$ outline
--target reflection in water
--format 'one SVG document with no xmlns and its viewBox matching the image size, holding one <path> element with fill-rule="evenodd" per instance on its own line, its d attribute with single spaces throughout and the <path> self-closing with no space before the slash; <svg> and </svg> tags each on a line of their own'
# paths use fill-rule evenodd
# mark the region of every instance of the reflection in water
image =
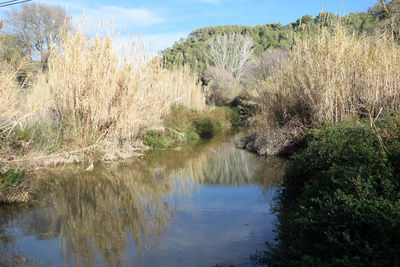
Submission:
<svg viewBox="0 0 400 267">
<path fill-rule="evenodd" d="M 13 237 L 16 233 L 17 229 L 27 235 L 35 236 L 39 239 L 56 240 L 63 262 L 42 259 L 32 255 L 33 260 L 44 260 L 38 263 L 51 262 L 55 265 L 63 264 L 68 265 L 93 266 L 102 265 L 111 266 L 126 265 L 127 247 L 135 247 L 136 261 L 139 265 L 147 251 L 156 253 L 158 244 L 157 240 L 167 231 L 169 222 L 175 217 L 179 199 L 190 196 L 197 191 L 199 187 L 212 185 L 237 186 L 258 183 L 265 193 L 270 188 L 279 185 L 284 167 L 284 161 L 275 158 L 261 159 L 242 150 L 236 149 L 226 136 L 220 136 L 210 141 L 193 144 L 179 150 L 151 151 L 145 159 L 134 163 L 118 163 L 96 166 L 93 172 L 88 173 L 71 167 L 60 172 L 48 172 L 43 179 L 43 192 L 50 192 L 43 197 L 41 206 L 2 209 L 0 216 L 0 253 L 7 256 L 8 262 L 4 259 L 0 259 L 0 264 L 11 265 L 10 260 L 18 260 L 18 265 L 24 262 L 31 264 L 15 251 L 16 243 Z"/>
</svg>

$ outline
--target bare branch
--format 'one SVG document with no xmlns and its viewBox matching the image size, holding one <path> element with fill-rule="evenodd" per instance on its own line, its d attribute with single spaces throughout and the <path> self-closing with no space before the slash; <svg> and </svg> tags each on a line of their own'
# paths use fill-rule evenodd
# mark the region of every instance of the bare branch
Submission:
<svg viewBox="0 0 400 267">
<path fill-rule="evenodd" d="M 49 6 L 41 4 L 31 3 L 33 4 L 26 4 L 21 6 L 21 9 L 12 10 L 6 13 L 6 17 L 4 21 L 4 30 L 9 34 L 17 38 L 24 45 L 24 49 L 29 57 L 39 58 L 43 63 L 47 58 L 49 49 L 52 43 L 56 44 L 59 40 L 59 31 L 65 24 L 69 26 L 71 23 L 71 19 L 63 8 L 56 6 Z"/>
<path fill-rule="evenodd" d="M 207 58 L 211 64 L 219 68 L 227 70 L 229 72 L 238 80 L 240 79 L 243 73 L 244 66 L 248 60 L 250 60 L 252 56 L 254 43 L 251 37 L 246 36 L 236 33 L 229 33 L 225 35 L 220 35 L 213 39 L 208 41 L 208 49 L 204 52 Z"/>
</svg>

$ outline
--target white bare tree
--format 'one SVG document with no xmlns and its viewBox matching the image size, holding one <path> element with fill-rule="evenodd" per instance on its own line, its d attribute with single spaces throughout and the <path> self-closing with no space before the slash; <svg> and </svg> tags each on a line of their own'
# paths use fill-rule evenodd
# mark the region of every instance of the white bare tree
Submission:
<svg viewBox="0 0 400 267">
<path fill-rule="evenodd" d="M 211 65 L 226 70 L 232 74 L 236 80 L 240 79 L 243 73 L 244 67 L 247 61 L 251 59 L 253 52 L 254 43 L 251 37 L 242 35 L 238 33 L 231 32 L 224 35 L 217 35 L 214 39 L 210 39 L 207 43 L 207 48 L 205 51 L 205 55 Z"/>
</svg>

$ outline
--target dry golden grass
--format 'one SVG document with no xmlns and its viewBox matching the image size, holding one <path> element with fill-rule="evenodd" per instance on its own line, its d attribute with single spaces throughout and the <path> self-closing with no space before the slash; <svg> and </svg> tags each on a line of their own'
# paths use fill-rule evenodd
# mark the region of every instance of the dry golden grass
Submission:
<svg viewBox="0 0 400 267">
<path fill-rule="evenodd" d="M 196 76 L 187 67 L 172 71 L 163 68 L 159 58 L 150 56 L 146 47 L 138 40 L 137 44 L 128 45 L 122 49 L 117 47 L 115 35 L 102 33 L 93 38 L 88 37 L 80 28 L 73 32 L 65 31 L 61 33 L 62 42 L 52 50 L 48 62 L 48 69 L 37 75 L 35 81 L 23 91 L 16 81 L 16 71 L 11 68 L 1 65 L 0 78 L 0 128 L 2 132 L 9 131 L 18 122 L 18 129 L 29 127 L 41 127 L 31 132 L 42 144 L 29 154 L 25 153 L 25 159 L 43 158 L 50 154 L 66 154 L 70 151 L 79 151 L 79 149 L 98 147 L 103 153 L 120 149 L 133 151 L 142 147 L 141 138 L 148 128 L 162 128 L 162 116 L 169 112 L 172 104 L 182 104 L 192 109 L 201 110 L 206 109 L 205 96 Z M 33 135 L 31 140 L 24 142 L 33 147 L 34 139 Z M 43 144 L 43 139 L 56 139 L 59 141 L 49 140 Z"/>
<path fill-rule="evenodd" d="M 298 41 L 290 53 L 286 64 L 272 76 L 263 80 L 262 85 L 259 89 L 260 96 L 259 101 L 262 111 L 256 119 L 260 128 L 271 130 L 289 126 L 313 127 L 325 121 L 340 122 L 350 115 L 358 115 L 365 113 L 377 115 L 382 108 L 387 111 L 400 109 L 400 46 L 387 35 L 378 33 L 373 36 L 357 36 L 348 34 L 345 28 L 339 24 L 333 29 L 322 29 L 319 35 Z"/>
<path fill-rule="evenodd" d="M 39 77 L 32 91 L 32 96 L 49 97 L 45 101 L 49 103 L 49 107 L 59 118 L 64 125 L 72 126 L 76 134 L 87 144 L 101 137 L 115 141 L 129 141 L 136 140 L 144 128 L 161 126 L 161 117 L 168 112 L 172 103 L 179 103 L 195 109 L 205 109 L 205 100 L 196 77 L 186 68 L 172 72 L 162 68 L 158 59 L 149 60 L 144 49 L 139 40 L 138 45 L 134 45 L 126 52 L 119 53 L 113 46 L 112 36 L 103 37 L 99 35 L 93 39 L 89 38 L 79 29 L 76 33 L 66 32 L 63 37 L 63 43 L 51 55 L 49 59 L 49 70 Z"/>
<path fill-rule="evenodd" d="M 23 87 L 19 86 L 16 80 L 17 71 L 9 64 L 5 62 L 0 62 L 0 136 L 3 136 L 9 133 L 13 126 L 18 123 L 21 117 L 20 108 L 19 110 L 20 94 Z"/>
</svg>

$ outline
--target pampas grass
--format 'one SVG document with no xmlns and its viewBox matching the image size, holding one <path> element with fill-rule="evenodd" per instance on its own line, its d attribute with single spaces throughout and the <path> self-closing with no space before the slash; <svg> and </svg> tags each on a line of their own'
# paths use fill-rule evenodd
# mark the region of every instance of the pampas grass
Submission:
<svg viewBox="0 0 400 267">
<path fill-rule="evenodd" d="M 314 127 L 324 122 L 339 122 L 352 115 L 361 116 L 366 113 L 377 116 L 381 109 L 399 111 L 400 107 L 400 51 L 398 43 L 391 39 L 389 35 L 377 33 L 373 36 L 349 34 L 343 26 L 339 24 L 332 29 L 323 28 L 317 36 L 297 40 L 295 45 L 289 54 L 287 62 L 273 75 L 263 80 L 259 89 L 260 95 L 258 99 L 261 111 L 256 120 L 261 129 L 277 129 L 291 125 L 303 127 Z"/>
<path fill-rule="evenodd" d="M 0 130 L 4 132 L 14 125 L 11 121 L 16 121 L 16 114 L 25 114 L 22 120 L 18 120 L 19 130 L 41 124 L 41 131 L 51 131 L 44 136 L 60 139 L 62 153 L 96 145 L 106 152 L 125 147 L 133 150 L 142 148 L 141 140 L 147 128 L 161 128 L 162 119 L 170 110 L 172 104 L 181 104 L 200 111 L 206 109 L 205 97 L 197 77 L 186 67 L 172 71 L 163 68 L 159 58 L 149 55 L 149 50 L 140 40 L 122 48 L 116 48 L 116 35 L 102 33 L 93 38 L 88 37 L 79 26 L 75 31 L 61 31 L 60 36 L 61 42 L 51 50 L 46 69 L 36 75 L 34 82 L 22 90 L 16 81 L 16 71 L 10 67 L 2 68 L 0 75 L 0 113 Z M 41 153 L 45 155 L 54 151 L 41 144 L 40 151 L 35 151 L 35 156 Z"/>
</svg>

